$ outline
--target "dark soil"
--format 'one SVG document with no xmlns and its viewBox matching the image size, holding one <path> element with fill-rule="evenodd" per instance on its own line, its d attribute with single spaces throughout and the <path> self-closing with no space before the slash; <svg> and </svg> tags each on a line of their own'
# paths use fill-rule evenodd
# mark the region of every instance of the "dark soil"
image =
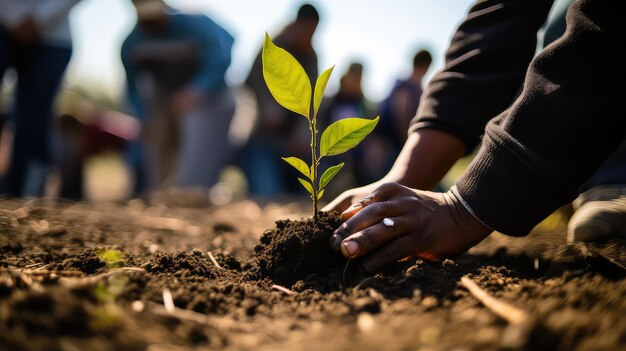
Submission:
<svg viewBox="0 0 626 351">
<path fill-rule="evenodd" d="M 263 208 L 248 200 L 218 208 L 183 207 L 185 201 L 176 201 L 177 207 L 139 201 L 122 204 L 93 205 L 45 200 L 17 201 L 0 199 L 0 350 L 288 350 L 503 350 L 626 350 L 626 281 L 623 267 L 626 262 L 626 242 L 614 240 L 606 243 L 565 245 L 563 223 L 555 220 L 543 224 L 526 238 L 509 238 L 496 233 L 458 259 L 435 263 L 413 260 L 404 261 L 374 277 L 357 276 L 359 261 L 348 262 L 328 248 L 328 237 L 341 221 L 334 215 L 322 214 L 318 225 L 307 219 L 306 204 L 269 204 Z M 532 317 L 525 326 L 511 326 L 483 306 L 458 281 L 467 275 L 493 296 L 526 311 Z M 164 302 L 171 295 L 175 310 L 165 309 Z M 211 251 L 217 266 L 206 253 Z"/>
<path fill-rule="evenodd" d="M 263 233 L 260 239 L 260 243 L 255 247 L 256 259 L 262 276 L 268 277 L 278 284 L 292 284 L 311 275 L 322 276 L 332 275 L 336 277 L 341 275 L 342 270 L 349 261 L 341 255 L 331 250 L 329 244 L 329 239 L 333 232 L 342 222 L 337 213 L 329 213 L 319 212 L 317 222 L 311 218 L 304 220 L 280 220 L 276 222 L 276 227 Z"/>
</svg>

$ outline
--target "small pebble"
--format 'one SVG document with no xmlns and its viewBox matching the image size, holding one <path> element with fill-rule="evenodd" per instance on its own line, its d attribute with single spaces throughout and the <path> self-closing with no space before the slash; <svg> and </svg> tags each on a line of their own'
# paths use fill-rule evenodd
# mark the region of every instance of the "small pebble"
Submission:
<svg viewBox="0 0 626 351">
<path fill-rule="evenodd" d="M 414 288 L 412 295 L 413 299 L 417 302 L 421 302 L 422 298 L 422 292 L 421 290 L 416 288 L 415 290 Z"/>
<path fill-rule="evenodd" d="M 456 265 L 454 261 L 449 259 L 445 259 L 442 263 L 443 266 L 446 267 L 451 267 Z"/>
<path fill-rule="evenodd" d="M 159 246 L 156 244 L 151 244 L 148 249 L 148 251 L 152 254 L 156 253 L 159 249 Z"/>
<path fill-rule="evenodd" d="M 427 296 L 422 299 L 421 305 L 427 310 L 431 309 L 437 306 L 438 304 L 438 299 L 432 296 Z"/>
<path fill-rule="evenodd" d="M 357 325 L 360 331 L 364 333 L 370 332 L 370 331 L 374 329 L 375 323 L 375 321 L 373 317 L 370 313 L 365 312 L 358 314 L 357 321 Z"/>
<path fill-rule="evenodd" d="M 143 311 L 145 306 L 143 302 L 139 300 L 136 300 L 132 302 L 131 306 L 134 312 L 141 312 Z"/>
</svg>

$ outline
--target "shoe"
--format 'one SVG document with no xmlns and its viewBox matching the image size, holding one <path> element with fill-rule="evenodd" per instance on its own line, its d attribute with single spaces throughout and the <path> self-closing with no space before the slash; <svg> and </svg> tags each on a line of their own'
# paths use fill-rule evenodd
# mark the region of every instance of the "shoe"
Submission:
<svg viewBox="0 0 626 351">
<path fill-rule="evenodd" d="M 587 242 L 608 240 L 614 238 L 626 239 L 626 185 L 604 185 L 592 188 L 579 196 L 573 205 L 575 211 L 568 224 L 567 241 L 569 243 L 580 241 Z"/>
</svg>

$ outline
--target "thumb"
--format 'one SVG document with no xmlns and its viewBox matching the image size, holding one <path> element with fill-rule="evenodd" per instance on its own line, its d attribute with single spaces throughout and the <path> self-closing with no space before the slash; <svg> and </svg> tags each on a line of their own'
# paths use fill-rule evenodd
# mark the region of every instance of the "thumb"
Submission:
<svg viewBox="0 0 626 351">
<path fill-rule="evenodd" d="M 340 196 L 336 198 L 328 204 L 322 208 L 322 211 L 326 212 L 337 211 L 340 213 L 344 212 L 347 209 L 351 206 L 352 202 L 352 196 L 348 196 L 340 195 Z"/>
</svg>

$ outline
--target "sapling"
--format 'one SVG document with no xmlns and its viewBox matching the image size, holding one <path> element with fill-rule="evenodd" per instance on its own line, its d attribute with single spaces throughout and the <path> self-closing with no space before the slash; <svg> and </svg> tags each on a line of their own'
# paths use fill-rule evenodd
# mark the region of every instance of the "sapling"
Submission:
<svg viewBox="0 0 626 351">
<path fill-rule="evenodd" d="M 303 174 L 305 178 L 297 178 L 310 195 L 313 203 L 313 218 L 317 223 L 318 211 L 318 202 L 322 197 L 326 187 L 343 166 L 343 162 L 328 168 L 320 177 L 318 170 L 322 158 L 342 154 L 358 145 L 374 128 L 378 124 L 379 116 L 374 119 L 354 118 L 345 118 L 333 123 L 324 130 L 318 144 L 317 116 L 327 83 L 335 66 L 324 71 L 317 79 L 313 90 L 308 76 L 303 68 L 295 58 L 285 50 L 275 45 L 266 32 L 262 54 L 263 76 L 271 94 L 280 105 L 289 110 L 303 116 L 307 119 L 311 135 L 311 163 L 309 164 L 297 157 L 285 157 L 281 158 Z"/>
</svg>

